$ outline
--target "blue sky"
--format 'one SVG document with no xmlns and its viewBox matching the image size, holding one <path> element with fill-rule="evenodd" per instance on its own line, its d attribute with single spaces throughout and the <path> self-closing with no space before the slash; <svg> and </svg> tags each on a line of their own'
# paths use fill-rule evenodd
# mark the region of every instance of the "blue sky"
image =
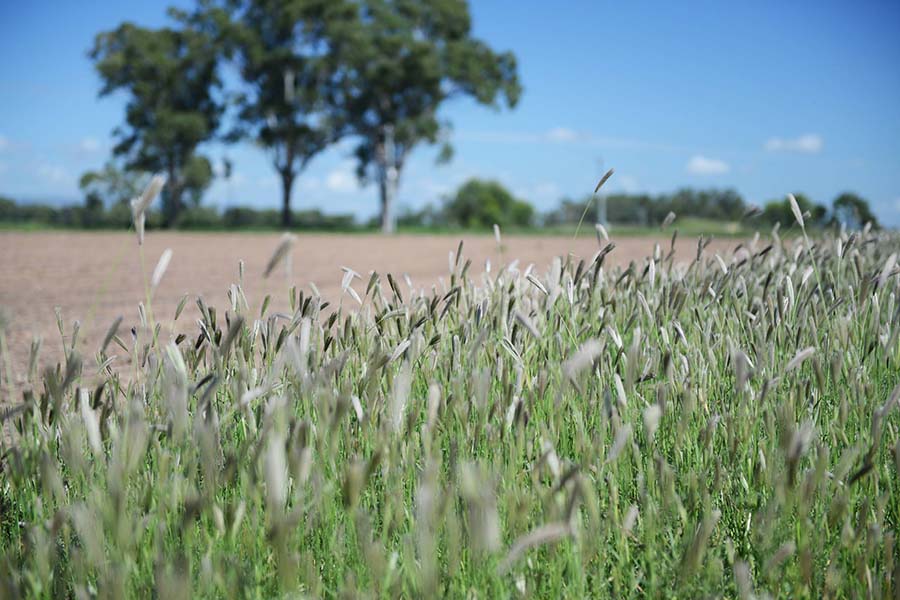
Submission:
<svg viewBox="0 0 900 600">
<path fill-rule="evenodd" d="M 435 201 L 470 176 L 494 177 L 543 210 L 554 206 L 562 195 L 579 196 L 591 191 L 603 165 L 617 169 L 608 189 L 659 193 L 683 186 L 737 188 L 749 202 L 760 203 L 792 191 L 803 191 L 817 201 L 829 203 L 841 190 L 853 190 L 868 198 L 883 221 L 900 225 L 900 2 L 634 3 L 503 1 L 475 2 L 472 9 L 476 33 L 498 49 L 510 49 L 518 56 L 524 93 L 516 110 L 497 112 L 460 99 L 446 106 L 442 116 L 453 122 L 454 161 L 437 167 L 435 150 L 423 146 L 416 151 L 401 179 L 400 204 L 416 207 Z M 101 166 L 109 153 L 112 129 L 122 120 L 123 97 L 97 98 L 99 82 L 85 53 L 95 33 L 127 20 L 150 26 L 165 24 L 165 3 L 97 1 L 84 3 L 28 1 L 0 5 L 0 180 L 0 194 L 29 199 L 78 200 L 77 178 L 84 170 Z M 376 188 L 360 188 L 355 180 L 348 142 L 316 158 L 295 186 L 294 205 L 370 217 L 377 208 Z M 231 182 L 216 182 L 205 202 L 217 205 L 278 206 L 280 190 L 266 155 L 254 147 L 210 145 L 204 151 L 217 162 L 227 155 L 236 167 Z"/>
</svg>

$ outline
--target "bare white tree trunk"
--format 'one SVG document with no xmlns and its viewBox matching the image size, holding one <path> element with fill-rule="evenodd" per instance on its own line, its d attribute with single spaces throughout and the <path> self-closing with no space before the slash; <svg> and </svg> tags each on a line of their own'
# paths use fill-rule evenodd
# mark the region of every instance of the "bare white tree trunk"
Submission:
<svg viewBox="0 0 900 600">
<path fill-rule="evenodd" d="M 397 191 L 399 174 L 394 138 L 393 126 L 388 125 L 385 129 L 385 138 L 383 150 L 383 160 L 380 166 L 381 173 L 379 179 L 381 207 L 381 223 L 382 233 L 389 234 L 395 233 L 394 203 Z"/>
</svg>

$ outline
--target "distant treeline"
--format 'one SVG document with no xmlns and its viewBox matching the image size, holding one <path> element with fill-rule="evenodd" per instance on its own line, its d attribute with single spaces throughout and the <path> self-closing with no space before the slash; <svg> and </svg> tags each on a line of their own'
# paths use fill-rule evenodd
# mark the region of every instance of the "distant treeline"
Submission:
<svg viewBox="0 0 900 600">
<path fill-rule="evenodd" d="M 459 226 L 469 228 L 490 228 L 493 223 L 517 226 L 556 226 L 600 222 L 597 199 L 589 195 L 577 200 L 563 198 L 557 208 L 541 215 L 527 201 L 516 198 L 499 183 L 474 179 L 464 184 L 440 206 L 428 205 L 424 209 L 402 212 L 398 220 L 400 225 L 422 227 Z M 652 226 L 660 224 L 670 212 L 679 217 L 689 217 L 724 222 L 747 221 L 749 226 L 756 226 L 760 223 L 773 226 L 777 223 L 787 227 L 796 221 L 787 198 L 767 202 L 761 207 L 746 202 L 738 192 L 732 189 L 715 189 L 701 190 L 685 188 L 672 193 L 655 195 L 641 194 L 612 194 L 606 197 L 606 222 L 614 224 Z M 879 223 L 866 200 L 853 193 L 846 192 L 835 198 L 830 206 L 813 202 L 803 193 L 794 194 L 802 211 L 807 214 L 804 221 L 808 226 L 821 227 L 843 224 L 857 228 L 870 221 L 877 228 Z"/>
<path fill-rule="evenodd" d="M 650 226 L 662 222 L 670 212 L 680 217 L 691 217 L 722 221 L 732 221 L 752 220 L 774 226 L 777 222 L 784 226 L 793 224 L 795 219 L 787 197 L 766 202 L 762 207 L 748 203 L 734 189 L 716 190 L 700 190 L 685 188 L 672 193 L 652 196 L 647 194 L 611 194 L 606 199 L 607 222 L 613 223 Z M 829 206 L 813 202 L 807 195 L 798 192 L 794 196 L 805 215 L 805 222 L 808 226 L 823 227 L 843 223 L 850 227 L 860 227 L 870 220 L 875 228 L 880 225 L 866 200 L 853 193 L 845 192 L 836 197 Z M 563 199 L 558 208 L 545 215 L 545 224 L 551 225 L 578 222 L 587 208 L 585 222 L 598 222 L 597 203 L 593 198 L 587 197 L 580 200 Z"/>
<path fill-rule="evenodd" d="M 495 223 L 507 228 L 557 227 L 598 221 L 598 204 L 595 197 L 587 196 L 579 200 L 564 198 L 555 209 L 541 215 L 527 200 L 517 198 L 499 182 L 473 179 L 466 182 L 437 206 L 430 204 L 419 210 L 406 210 L 399 213 L 398 222 L 401 227 L 423 229 L 490 229 Z M 686 188 L 667 194 L 611 194 L 606 199 L 606 215 L 608 223 L 641 226 L 655 226 L 662 222 L 670 212 L 681 218 L 688 217 L 729 223 L 746 222 L 748 226 L 790 226 L 796 221 L 787 198 L 770 201 L 759 207 L 748 203 L 734 190 L 698 190 Z M 87 198 L 83 206 L 54 207 L 38 204 L 18 204 L 10 199 L 0 198 L 0 223 L 93 229 L 123 229 L 130 227 L 132 218 L 127 193 L 134 191 L 131 187 L 117 190 L 118 196 L 104 186 L 102 195 L 94 188 L 86 185 Z M 171 226 L 180 229 L 282 229 L 283 215 L 279 210 L 231 207 L 221 211 L 197 203 L 182 210 Z M 857 229 L 869 221 L 877 228 L 879 223 L 866 200 L 848 191 L 836 197 L 829 206 L 813 202 L 803 193 L 794 194 L 808 227 L 826 227 L 841 224 Z M 360 223 L 350 214 L 328 215 L 317 210 L 293 211 L 291 222 L 293 228 L 331 231 L 376 228 L 379 224 L 378 218 Z M 151 211 L 147 227 L 163 227 L 165 223 L 162 213 Z M 119 197 L 114 203 L 103 202 L 109 196 Z"/>
<path fill-rule="evenodd" d="M 0 224 L 11 225 L 82 229 L 128 229 L 132 223 L 131 208 L 125 203 L 117 203 L 108 207 L 75 205 L 56 207 L 45 204 L 27 204 L 0 197 Z M 172 228 L 192 230 L 242 229 L 282 229 L 282 212 L 274 209 L 257 209 L 246 207 L 231 207 L 221 211 L 206 206 L 197 206 L 183 209 Z M 327 231 L 351 230 L 361 227 L 350 214 L 327 215 L 316 209 L 315 210 L 293 211 L 292 224 L 293 228 Z M 153 229 L 165 228 L 162 212 L 149 211 L 146 228 Z"/>
</svg>

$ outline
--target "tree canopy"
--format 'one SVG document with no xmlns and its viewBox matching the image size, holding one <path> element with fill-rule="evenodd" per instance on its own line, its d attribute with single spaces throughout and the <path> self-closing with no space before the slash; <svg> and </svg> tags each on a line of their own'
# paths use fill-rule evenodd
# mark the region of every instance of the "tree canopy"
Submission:
<svg viewBox="0 0 900 600">
<path fill-rule="evenodd" d="M 516 198 L 504 187 L 496 181 L 487 181 L 473 178 L 464 183 L 451 198 L 446 201 L 444 210 L 448 224 L 471 228 L 489 228 L 496 224 L 503 226 L 526 226 L 532 223 L 534 208 L 527 202 Z"/>
<path fill-rule="evenodd" d="M 231 133 L 230 139 L 250 138 L 267 150 L 282 183 L 282 225 L 289 226 L 291 222 L 291 194 L 295 180 L 313 158 L 343 135 L 344 127 L 338 119 L 339 110 L 334 105 L 334 89 L 341 75 L 340 40 L 345 38 L 339 33 L 354 16 L 354 6 L 344 0 L 232 0 L 219 7 L 207 7 L 203 12 L 205 22 L 221 35 L 226 54 L 234 58 L 245 86 L 236 96 L 238 108 L 238 123 Z"/>
<path fill-rule="evenodd" d="M 173 224 L 183 205 L 183 196 L 187 192 L 196 202 L 213 177 L 209 160 L 197 153 L 198 146 L 215 136 L 224 107 L 216 94 L 222 85 L 217 70 L 219 49 L 212 38 L 197 29 L 185 26 L 154 29 L 124 23 L 115 29 L 98 34 L 90 53 L 102 81 L 101 96 L 124 90 L 127 96 L 124 126 L 113 131 L 117 141 L 112 153 L 123 158 L 128 169 L 139 171 L 166 173 L 168 181 L 163 194 L 164 219 L 167 224 Z M 170 10 L 170 15 L 183 24 L 185 14 Z"/>
<path fill-rule="evenodd" d="M 511 107 L 515 105 L 521 92 L 514 56 L 509 52 L 497 53 L 484 42 L 473 37 L 468 3 L 464 0 L 359 0 L 357 19 L 338 32 L 344 65 L 348 75 L 342 83 L 339 99 L 351 131 L 357 138 L 356 154 L 358 175 L 365 180 L 374 180 L 379 188 L 382 230 L 389 233 L 394 227 L 393 203 L 402 170 L 411 151 L 422 142 L 434 144 L 439 141 L 441 131 L 450 125 L 439 120 L 438 112 L 442 104 L 452 97 L 467 96 L 481 104 L 499 107 L 502 102 Z M 446 143 L 440 155 L 449 159 L 451 149 Z"/>
<path fill-rule="evenodd" d="M 786 196 L 785 198 L 768 202 L 763 209 L 762 219 L 772 224 L 779 223 L 785 227 L 794 224 L 796 220 L 789 201 Z M 814 202 L 805 194 L 798 192 L 793 194 L 802 213 L 810 215 L 804 219 L 812 226 L 822 226 L 828 224 L 828 210 L 826 206 Z"/>
</svg>

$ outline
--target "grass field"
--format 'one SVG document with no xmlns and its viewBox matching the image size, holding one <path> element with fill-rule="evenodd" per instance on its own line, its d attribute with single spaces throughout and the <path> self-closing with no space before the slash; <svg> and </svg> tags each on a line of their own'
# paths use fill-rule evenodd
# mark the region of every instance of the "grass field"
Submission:
<svg viewBox="0 0 900 600">
<path fill-rule="evenodd" d="M 900 512 L 900 354 L 896 256 L 900 241 L 892 234 L 869 233 L 831 238 L 738 244 L 735 253 L 700 245 L 677 261 L 666 242 L 642 256 L 613 261 L 622 246 L 576 252 L 534 269 L 512 261 L 532 243 L 496 250 L 490 272 L 470 262 L 466 244 L 445 261 L 443 285 L 411 287 L 400 274 L 347 272 L 330 303 L 308 289 L 294 289 L 277 311 L 237 268 L 223 308 L 199 302 L 192 323 L 180 309 L 157 304 L 150 290 L 157 253 L 148 253 L 140 328 L 114 327 L 85 353 L 67 324 L 59 325 L 68 354 L 58 370 L 31 369 L 11 387 L 26 400 L 3 417 L 16 433 L 4 449 L 0 487 L 0 580 L 8 597 L 484 597 L 893 597 L 900 581 L 896 534 Z M 112 355 L 128 356 L 125 370 L 106 364 Z"/>
</svg>

